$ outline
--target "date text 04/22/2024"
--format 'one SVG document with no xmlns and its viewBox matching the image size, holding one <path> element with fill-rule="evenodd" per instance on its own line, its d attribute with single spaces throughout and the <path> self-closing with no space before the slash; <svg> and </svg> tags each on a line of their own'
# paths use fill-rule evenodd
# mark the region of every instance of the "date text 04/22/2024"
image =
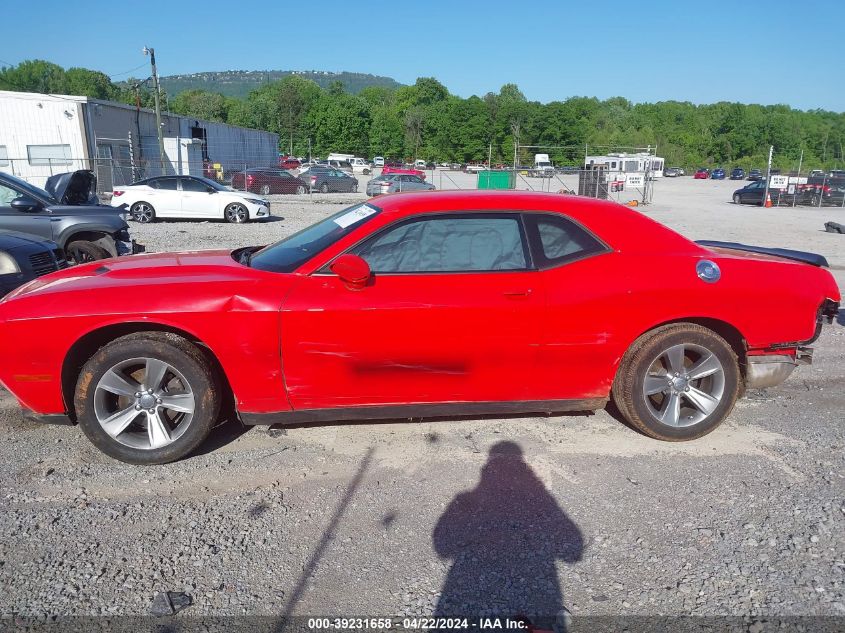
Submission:
<svg viewBox="0 0 845 633">
<path fill-rule="evenodd" d="M 476 629 L 481 630 L 524 630 L 529 628 L 530 624 L 525 620 L 517 618 L 508 618 L 486 617 L 482 618 L 440 617 L 407 617 L 400 620 L 392 618 L 374 618 L 357 617 L 353 618 L 308 618 L 308 629 L 315 631 L 325 630 L 329 631 L 362 630 L 382 631 L 394 629 L 415 630 L 437 629 L 468 630 Z"/>
</svg>

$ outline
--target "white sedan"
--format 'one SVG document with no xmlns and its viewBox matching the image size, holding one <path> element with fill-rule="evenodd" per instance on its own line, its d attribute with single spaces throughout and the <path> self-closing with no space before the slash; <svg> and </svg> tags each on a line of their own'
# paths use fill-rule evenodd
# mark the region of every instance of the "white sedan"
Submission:
<svg viewBox="0 0 845 633">
<path fill-rule="evenodd" d="M 162 176 L 144 179 L 131 185 L 114 188 L 111 206 L 116 207 L 124 206 L 128 210 L 130 219 L 146 224 L 157 218 L 212 219 L 223 219 L 232 223 L 241 223 L 256 219 L 265 218 L 270 215 L 270 202 L 251 193 L 242 193 L 229 189 L 210 179 L 193 176 Z"/>
</svg>

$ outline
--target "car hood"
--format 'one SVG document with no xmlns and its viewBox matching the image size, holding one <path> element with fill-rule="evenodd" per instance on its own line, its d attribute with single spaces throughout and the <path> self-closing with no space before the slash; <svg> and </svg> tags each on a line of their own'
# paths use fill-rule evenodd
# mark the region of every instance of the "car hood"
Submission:
<svg viewBox="0 0 845 633">
<path fill-rule="evenodd" d="M 34 244 L 47 246 L 48 245 L 53 246 L 52 242 L 35 235 L 25 233 L 10 231 L 0 231 L 0 250 L 10 250 L 22 246 L 30 245 Z"/>
<path fill-rule="evenodd" d="M 230 250 L 207 250 L 139 255 L 101 260 L 67 269 L 41 277 L 9 294 L 6 299 L 58 292 L 65 293 L 71 291 L 88 291 L 96 289 L 151 285 L 193 283 L 205 281 L 215 283 L 253 278 L 258 274 L 268 274 L 242 265 L 235 261 Z"/>
<path fill-rule="evenodd" d="M 93 171 L 87 170 L 77 170 L 77 171 L 53 175 L 46 180 L 45 189 L 60 205 L 97 205 L 99 201 L 96 195 L 97 178 Z"/>
</svg>

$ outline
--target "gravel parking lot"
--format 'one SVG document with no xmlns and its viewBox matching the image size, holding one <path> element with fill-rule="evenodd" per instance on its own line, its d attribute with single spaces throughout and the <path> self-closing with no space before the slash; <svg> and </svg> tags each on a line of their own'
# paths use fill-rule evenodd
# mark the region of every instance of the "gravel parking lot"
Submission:
<svg viewBox="0 0 845 633">
<path fill-rule="evenodd" d="M 77 428 L 41 426 L 21 420 L 13 397 L 0 390 L 0 616 L 107 615 L 149 614 L 154 595 L 165 590 L 189 593 L 194 604 L 176 618 L 198 615 L 429 615 L 440 612 L 591 615 L 666 614 L 845 617 L 845 329 L 841 318 L 818 339 L 813 366 L 799 368 L 782 388 L 750 392 L 723 426 L 704 439 L 682 444 L 661 443 L 639 435 L 602 410 L 594 415 L 307 426 L 283 430 L 245 429 L 230 421 L 218 429 L 200 454 L 176 464 L 143 468 L 114 462 L 92 447 Z M 657 182 L 654 203 L 639 210 L 693 238 L 726 240 L 824 253 L 841 288 L 845 286 L 845 236 L 823 232 L 825 220 L 845 221 L 845 211 L 837 209 L 768 209 L 730 204 L 733 181 L 695 181 L 688 177 Z M 273 197 L 272 221 L 236 226 L 212 222 L 171 222 L 132 227 L 135 238 L 153 251 L 233 247 L 274 241 L 365 197 L 362 193 Z M 471 187 L 475 177 L 447 171 L 455 186 Z M 778 308 L 775 296 L 759 315 Z"/>
</svg>

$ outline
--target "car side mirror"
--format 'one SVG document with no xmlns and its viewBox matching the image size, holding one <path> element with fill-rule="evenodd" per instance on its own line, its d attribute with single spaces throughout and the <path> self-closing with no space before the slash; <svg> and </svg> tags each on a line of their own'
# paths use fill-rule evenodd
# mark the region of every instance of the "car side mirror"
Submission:
<svg viewBox="0 0 845 633">
<path fill-rule="evenodd" d="M 207 193 L 212 194 L 217 193 L 217 189 L 216 189 L 212 187 L 208 187 L 207 189 Z"/>
<path fill-rule="evenodd" d="M 23 212 L 33 212 L 41 209 L 42 205 L 35 199 L 25 195 L 22 195 L 12 200 L 10 204 L 13 209 Z"/>
<path fill-rule="evenodd" d="M 368 264 L 364 259 L 357 255 L 351 254 L 343 254 L 332 262 L 329 268 L 334 273 L 349 286 L 353 288 L 358 289 L 365 287 L 372 276 L 371 270 Z"/>
</svg>

